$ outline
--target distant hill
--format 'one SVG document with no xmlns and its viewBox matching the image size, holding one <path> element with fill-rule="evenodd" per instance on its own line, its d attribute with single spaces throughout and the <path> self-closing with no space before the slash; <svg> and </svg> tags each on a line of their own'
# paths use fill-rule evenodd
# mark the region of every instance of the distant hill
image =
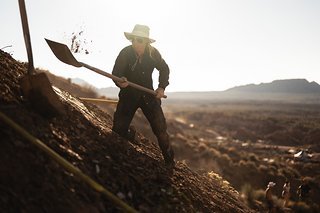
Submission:
<svg viewBox="0 0 320 213">
<path fill-rule="evenodd" d="M 168 98 L 167 102 L 180 100 L 197 101 L 270 101 L 294 102 L 315 103 L 320 103 L 320 85 L 314 81 L 310 82 L 305 79 L 286 79 L 284 80 L 275 80 L 269 83 L 251 84 L 233 87 L 224 91 L 214 91 L 192 92 L 167 92 Z M 72 79 L 73 82 L 91 89 L 95 90 L 98 95 L 107 97 L 108 98 L 118 98 L 119 88 L 115 87 L 95 88 L 88 83 L 81 79 Z"/>
<path fill-rule="evenodd" d="M 49 71 L 37 69 L 38 72 L 45 72 L 49 79 L 52 85 L 59 88 L 64 90 L 67 91 L 73 95 L 80 97 L 84 97 L 97 98 L 99 95 L 94 87 L 87 83 L 88 84 L 81 84 L 73 82 L 73 80 L 71 79 L 66 79 L 62 77 L 58 76 L 55 75 L 49 72 Z M 86 81 L 81 80 L 84 82 Z"/>
<path fill-rule="evenodd" d="M 95 90 L 95 92 L 101 96 L 104 96 L 108 98 L 118 98 L 119 88 L 115 87 L 97 88 L 93 86 L 84 80 L 79 78 L 73 78 L 72 77 L 71 82 L 83 87 L 93 89 L 91 90 Z"/>
<path fill-rule="evenodd" d="M 107 88 L 103 88 L 97 89 L 97 93 L 103 96 L 110 98 L 118 98 L 118 94 L 120 90 L 118 87 L 105 87 Z"/>
<path fill-rule="evenodd" d="M 94 86 L 93 86 L 84 80 L 80 78 L 71 78 L 71 82 L 79 85 L 85 87 L 90 87 L 94 88 Z"/>
<path fill-rule="evenodd" d="M 288 79 L 286 80 L 275 80 L 270 83 L 252 84 L 241 86 L 234 87 L 220 92 L 177 92 L 168 94 L 168 98 L 176 100 L 200 101 L 269 101 L 279 101 L 283 102 L 304 103 L 320 103 L 320 85 L 315 82 L 309 82 L 305 79 Z"/>
<path fill-rule="evenodd" d="M 252 84 L 241 86 L 234 87 L 227 90 L 225 91 L 230 92 L 244 92 L 265 93 L 319 93 L 320 95 L 320 85 L 317 83 L 313 81 L 314 82 L 309 82 L 305 79 L 289 79 L 287 80 L 277 80 L 273 81 L 270 83 L 263 83 L 256 85 L 257 84 Z"/>
</svg>

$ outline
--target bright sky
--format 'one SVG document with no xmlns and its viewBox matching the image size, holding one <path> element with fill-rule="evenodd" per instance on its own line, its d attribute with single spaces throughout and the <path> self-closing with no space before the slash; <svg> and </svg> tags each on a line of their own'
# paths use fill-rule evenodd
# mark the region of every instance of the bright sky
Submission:
<svg viewBox="0 0 320 213">
<path fill-rule="evenodd" d="M 26 0 L 26 4 L 32 43 L 35 66 L 49 70 L 54 74 L 68 78 L 80 78 L 97 87 L 105 87 L 114 86 L 112 81 L 85 68 L 76 68 L 60 62 L 53 54 L 45 42 L 45 38 L 71 45 L 71 36 L 73 32 L 85 31 L 82 38 L 92 42 L 86 46 L 90 54 L 74 54 L 78 60 L 111 73 L 116 57 L 121 49 L 131 43 L 124 37 L 123 32 L 131 32 L 135 24 L 145 24 L 151 28 L 150 36 L 156 40 L 154 44 L 168 64 L 171 70 L 170 81 L 167 91 L 218 91 L 241 85 L 253 83 L 269 82 L 278 79 L 305 78 L 310 81 L 320 82 L 320 0 L 179 0 L 134 0 L 115 0 L 111 1 L 101 0 Z M 24 43 L 18 4 L 18 0 L 1 0 L 0 7 L 1 30 L 0 37 L 0 49 L 10 44 L 12 47 L 3 50 L 11 53 L 16 60 L 27 61 L 27 55 Z M 157 82 L 156 74 L 153 81 Z"/>
</svg>

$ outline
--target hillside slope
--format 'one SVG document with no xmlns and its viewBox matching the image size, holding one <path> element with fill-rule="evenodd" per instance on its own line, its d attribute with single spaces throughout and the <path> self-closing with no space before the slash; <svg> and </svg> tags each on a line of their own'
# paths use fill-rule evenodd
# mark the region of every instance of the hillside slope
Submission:
<svg viewBox="0 0 320 213">
<path fill-rule="evenodd" d="M 15 61 L 10 55 L 0 51 L 0 110 L 66 159 L 85 173 L 100 183 L 128 204 L 141 212 L 251 212 L 251 210 L 243 204 L 238 195 L 224 180 L 214 173 L 200 175 L 192 171 L 182 163 L 178 162 L 172 174 L 166 169 L 158 146 L 147 140 L 140 133 L 137 140 L 133 143 L 127 141 L 111 131 L 112 120 L 110 116 L 91 105 L 83 103 L 68 93 L 55 88 L 67 112 L 65 116 L 46 118 L 37 113 L 22 96 L 18 79 L 26 73 L 26 65 Z M 87 185 L 66 171 L 45 154 L 32 145 L 0 120 L 0 136 L 1 140 L 0 157 L 0 212 L 121 212 L 118 208 L 106 198 L 94 191 Z"/>
</svg>

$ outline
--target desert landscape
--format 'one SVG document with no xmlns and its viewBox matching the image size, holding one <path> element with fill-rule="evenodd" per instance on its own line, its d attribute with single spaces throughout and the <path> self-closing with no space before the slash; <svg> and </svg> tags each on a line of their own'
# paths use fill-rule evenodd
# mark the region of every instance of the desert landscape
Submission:
<svg viewBox="0 0 320 213">
<path fill-rule="evenodd" d="M 301 79 L 293 80 L 277 81 L 279 93 L 270 91 L 264 91 L 269 93 L 262 95 L 253 91 L 249 93 L 242 93 L 237 91 L 232 94 L 228 90 L 224 95 L 222 91 L 210 94 L 215 98 L 208 98 L 208 93 L 184 93 L 181 97 L 178 93 L 168 94 L 169 99 L 162 101 L 168 124 L 168 128 L 175 151 L 177 160 L 184 162 L 193 170 L 201 174 L 213 171 L 220 175 L 241 193 L 250 207 L 259 212 L 263 212 L 265 208 L 265 191 L 268 183 L 272 181 L 276 183 L 274 196 L 278 206 L 278 211 L 305 212 L 319 212 L 320 186 L 320 144 L 320 122 L 319 93 L 305 92 L 306 88 L 313 84 Z M 138 111 L 132 123 L 135 129 L 157 144 L 156 139 L 141 111 Z M 312 187 L 309 203 L 299 202 L 297 189 L 305 178 Z M 291 189 L 290 208 L 282 209 L 283 200 L 281 196 L 283 184 L 288 179 L 291 183 Z M 112 115 L 116 107 L 104 104 L 98 104 L 101 109 Z M 283 92 L 287 88 L 300 88 L 301 92 Z M 275 85 L 271 84 L 262 86 L 275 89 Z"/>
<path fill-rule="evenodd" d="M 320 213 L 320 208 L 320 50 L 320 4 L 315 1 L 183 1 L 47 1 L 39 1 L 35 4 L 21 0 L 17 2 L 6 0 L 0 4 L 5 10 L 0 15 L 5 24 L 0 43 L 0 213 L 107 213 L 111 212 L 148 213 Z M 159 144 L 148 121 L 159 139 Z"/>
<path fill-rule="evenodd" d="M 63 116 L 47 117 L 37 111 L 21 94 L 19 79 L 26 71 L 27 64 L 15 61 L 9 54 L 1 52 L 1 110 L 47 144 L 47 145 L 99 182 L 107 186 L 115 195 L 142 212 L 267 212 L 265 197 L 266 185 L 271 181 L 275 183 L 273 197 L 277 205 L 277 212 L 318 212 L 320 195 L 320 108 L 318 93 L 307 93 L 307 101 L 303 101 L 304 93 L 288 94 L 288 100 L 277 94 L 264 100 L 252 98 L 258 93 L 223 99 L 223 93 L 219 93 L 219 98 L 206 99 L 193 93 L 185 95 L 189 98 L 179 98 L 179 94 L 167 92 L 168 100 L 162 99 L 162 105 L 166 116 L 171 142 L 174 148 L 177 165 L 173 174 L 166 173 L 157 143 L 146 120 L 139 109 L 131 125 L 136 131 L 136 142 L 130 142 L 112 133 L 111 128 L 115 105 L 102 102 L 82 102 L 79 97 L 107 99 L 106 94 L 101 94 L 92 86 L 84 87 L 45 71 L 67 111 L 67 115 Z M 53 212 L 57 210 L 64 212 L 119 212 L 119 208 L 60 167 L 1 121 L 1 183 L 0 208 L 2 212 Z M 310 196 L 307 201 L 301 202 L 296 192 L 303 179 L 307 180 L 311 187 Z M 291 195 L 289 205 L 284 209 L 281 195 L 282 187 L 286 179 L 291 182 Z M 304 83 L 308 88 L 309 82 L 298 80 Z M 293 84 L 298 81 L 288 81 Z"/>
<path fill-rule="evenodd" d="M 253 212 L 242 199 L 237 191 L 220 176 L 213 172 L 198 174 L 181 161 L 177 161 L 174 170 L 166 168 L 159 147 L 142 134 L 136 133 L 137 138 L 133 141 L 129 141 L 112 132 L 112 116 L 93 105 L 82 101 L 78 96 L 87 97 L 95 92 L 71 83 L 68 79 L 63 79 L 45 72 L 49 77 L 53 85 L 60 81 L 59 88 L 54 86 L 54 90 L 62 105 L 62 112 L 58 113 L 50 107 L 44 97 L 40 98 L 36 89 L 34 99 L 26 99 L 22 92 L 20 78 L 26 75 L 28 64 L 16 61 L 7 53 L 0 51 L 0 107 L 1 111 L 0 134 L 1 141 L 0 158 L 0 212 L 7 212 L 179 212 Z M 50 152 L 43 151 L 43 147 L 49 147 Z M 78 95 L 72 95 L 71 91 L 76 91 Z M 29 134 L 27 138 L 21 131 Z M 73 165 L 76 170 L 69 170 Z"/>
<path fill-rule="evenodd" d="M 171 106 L 172 111 L 168 115 L 170 121 L 171 129 L 175 130 L 172 135 L 179 159 L 185 161 L 190 167 L 198 172 L 215 171 L 232 184 L 236 189 L 250 197 L 248 204 L 252 207 L 262 211 L 259 205 L 264 202 L 264 191 L 271 180 L 276 183 L 275 194 L 280 202 L 282 187 L 287 178 L 291 183 L 291 190 L 292 208 L 298 211 L 298 196 L 296 192 L 303 178 L 307 178 L 313 186 L 312 202 L 310 207 L 311 211 L 316 211 L 319 198 L 319 176 L 320 155 L 319 144 L 319 105 L 304 105 L 298 104 L 272 103 L 267 102 L 214 103 L 182 108 L 177 105 L 176 107 Z M 308 150 L 309 157 L 293 156 L 302 150 Z M 253 195 L 248 195 L 248 190 L 252 190 Z"/>
<path fill-rule="evenodd" d="M 259 212 L 263 212 L 265 200 L 265 190 L 268 182 L 272 181 L 276 183 L 275 192 L 275 198 L 280 209 L 283 201 L 281 197 L 282 187 L 287 178 L 291 183 L 291 198 L 290 207 L 292 212 L 319 212 L 320 186 L 320 148 L 319 144 L 320 136 L 320 109 L 318 104 L 309 104 L 263 101 L 252 101 L 234 102 L 230 101 L 206 102 L 198 103 L 173 101 L 164 105 L 168 123 L 168 128 L 175 151 L 177 159 L 184 162 L 196 172 L 203 173 L 214 171 L 220 175 L 246 197 L 248 205 Z M 297 190 L 303 179 L 307 179 L 313 187 L 310 203 L 306 204 L 298 201 Z M 135 127 L 156 142 L 149 127 L 141 124 L 148 123 L 140 112 L 134 121 Z M 308 156 L 294 155 L 301 151 L 307 151 Z"/>
</svg>

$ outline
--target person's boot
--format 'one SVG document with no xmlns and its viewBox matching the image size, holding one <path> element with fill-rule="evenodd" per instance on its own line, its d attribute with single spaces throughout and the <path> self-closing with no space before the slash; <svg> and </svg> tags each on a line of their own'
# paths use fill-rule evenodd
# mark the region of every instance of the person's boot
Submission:
<svg viewBox="0 0 320 213">
<path fill-rule="evenodd" d="M 160 149 L 161 149 L 163 157 L 165 162 L 165 166 L 170 169 L 173 169 L 175 165 L 174 158 L 174 152 L 170 144 L 169 137 L 168 133 L 166 132 L 163 133 L 158 135 L 157 136 L 157 137 Z"/>
<path fill-rule="evenodd" d="M 130 126 L 127 134 L 127 140 L 128 140 L 133 143 L 135 143 L 135 140 L 136 130 L 134 126 Z"/>
<path fill-rule="evenodd" d="M 173 169 L 175 166 L 174 157 L 174 153 L 172 148 L 170 147 L 166 150 L 167 151 L 163 153 L 164 160 L 165 162 L 165 166 L 169 169 Z"/>
</svg>

